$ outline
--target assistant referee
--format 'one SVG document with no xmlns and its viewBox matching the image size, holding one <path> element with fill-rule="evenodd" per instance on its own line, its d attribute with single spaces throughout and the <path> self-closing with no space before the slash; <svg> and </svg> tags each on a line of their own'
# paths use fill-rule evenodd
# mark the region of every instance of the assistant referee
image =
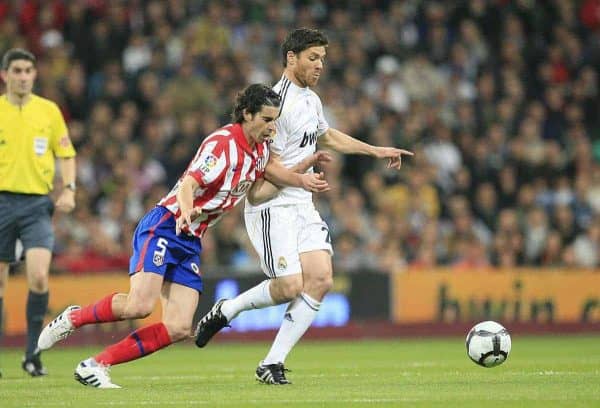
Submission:
<svg viewBox="0 0 600 408">
<path fill-rule="evenodd" d="M 1 76 L 6 85 L 6 93 L 0 96 L 0 327 L 4 294 L 7 284 L 10 263 L 15 261 L 15 246 L 17 239 L 21 240 L 25 256 L 27 277 L 29 289 L 26 309 L 27 325 L 27 346 L 21 367 L 33 377 L 47 374 L 41 362 L 37 342 L 48 306 L 48 280 L 54 237 L 52 225 L 52 215 L 55 208 L 68 213 L 75 208 L 75 151 L 72 145 L 63 116 L 55 103 L 32 93 L 33 86 L 36 76 L 36 61 L 33 54 L 23 49 L 11 49 L 4 54 L 1 64 Z M 49 196 L 53 186 L 56 158 L 59 164 L 63 187 L 55 204 Z"/>
</svg>

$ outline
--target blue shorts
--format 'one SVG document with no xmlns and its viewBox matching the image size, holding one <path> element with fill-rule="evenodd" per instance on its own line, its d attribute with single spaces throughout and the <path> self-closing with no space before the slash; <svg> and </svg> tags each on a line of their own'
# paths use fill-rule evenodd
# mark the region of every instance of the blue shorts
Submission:
<svg viewBox="0 0 600 408">
<path fill-rule="evenodd" d="M 200 272 L 200 262 L 201 242 L 199 238 L 185 234 L 176 235 L 175 218 L 171 212 L 162 206 L 157 206 L 146 214 L 139 222 L 134 233 L 133 242 L 133 254 L 130 260 L 129 274 L 130 276 L 141 270 L 162 275 L 164 280 L 177 283 L 203 292 L 203 284 Z"/>
</svg>

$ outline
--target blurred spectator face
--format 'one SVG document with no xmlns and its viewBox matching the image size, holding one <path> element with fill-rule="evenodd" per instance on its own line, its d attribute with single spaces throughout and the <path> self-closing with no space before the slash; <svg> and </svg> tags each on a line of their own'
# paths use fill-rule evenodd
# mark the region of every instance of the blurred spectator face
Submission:
<svg viewBox="0 0 600 408">
<path fill-rule="evenodd" d="M 457 195 L 450 198 L 448 204 L 450 212 L 451 217 L 454 218 L 461 214 L 467 213 L 470 211 L 470 207 L 468 201 L 466 197 L 461 195 Z"/>
<path fill-rule="evenodd" d="M 471 216 L 469 212 L 465 212 L 460 214 L 454 218 L 455 228 L 457 234 L 462 235 L 467 235 L 471 234 L 473 225 Z"/>
<path fill-rule="evenodd" d="M 153 72 L 148 72 L 143 74 L 140 78 L 138 85 L 140 93 L 147 99 L 153 99 L 158 96 L 160 88 L 160 82 L 158 78 Z"/>
<path fill-rule="evenodd" d="M 435 248 L 431 246 L 426 246 L 422 245 L 419 249 L 417 255 L 415 259 L 411 265 L 418 268 L 434 268 L 437 264 L 437 259 L 436 255 Z"/>
<path fill-rule="evenodd" d="M 495 83 L 493 75 L 490 73 L 484 73 L 479 79 L 477 83 L 478 92 L 480 98 L 489 101 L 493 99 L 495 92 Z"/>
<path fill-rule="evenodd" d="M 528 228 L 544 228 L 548 226 L 548 219 L 546 213 L 543 208 L 539 207 L 535 207 L 528 212 L 527 218 Z"/>
<path fill-rule="evenodd" d="M 302 51 L 298 54 L 294 54 L 292 51 L 288 52 L 287 61 L 287 69 L 290 69 L 295 78 L 304 86 L 313 87 L 316 85 L 323 71 L 324 65 L 324 61 L 326 54 L 326 48 L 323 46 L 314 46 Z"/>
<path fill-rule="evenodd" d="M 130 101 L 126 101 L 121 105 L 120 112 L 120 116 L 124 119 L 128 121 L 131 125 L 136 124 L 139 119 L 139 111 L 137 106 L 134 102 Z"/>
<path fill-rule="evenodd" d="M 91 122 L 93 126 L 104 127 L 109 127 L 113 119 L 113 115 L 111 110 L 107 103 L 100 102 L 93 106 L 91 117 Z"/>
<path fill-rule="evenodd" d="M 127 143 L 132 137 L 132 128 L 130 123 L 126 120 L 121 118 L 115 121 L 111 127 L 111 136 L 117 141 L 121 143 Z"/>
<path fill-rule="evenodd" d="M 534 101 L 528 105 L 527 112 L 527 116 L 531 119 L 537 123 L 541 123 L 544 120 L 545 116 L 545 109 L 541 102 L 537 101 Z"/>
<path fill-rule="evenodd" d="M 504 191 L 512 191 L 516 189 L 516 184 L 515 171 L 514 167 L 510 166 L 506 166 L 501 169 L 499 178 L 501 189 Z"/>
<path fill-rule="evenodd" d="M 507 99 L 504 99 L 498 103 L 497 108 L 497 113 L 499 118 L 501 122 L 506 123 L 510 123 L 515 116 L 515 109 L 516 109 L 515 105 L 511 103 L 511 101 Z"/>
<path fill-rule="evenodd" d="M 548 88 L 545 94 L 545 99 L 548 106 L 551 111 L 560 111 L 563 106 L 563 95 L 559 88 L 555 87 L 550 87 L 552 88 Z"/>
<path fill-rule="evenodd" d="M 476 195 L 476 201 L 478 206 L 483 209 L 495 209 L 497 202 L 497 198 L 495 190 L 491 183 L 484 183 L 479 186 Z"/>
<path fill-rule="evenodd" d="M 534 205 L 535 201 L 535 189 L 529 184 L 525 184 L 519 189 L 518 198 L 518 206 L 521 208 L 528 208 Z"/>
<path fill-rule="evenodd" d="M 568 122 L 573 123 L 578 123 L 582 121 L 584 117 L 583 111 L 580 105 L 579 105 L 575 103 L 570 103 L 565 109 L 565 115 Z"/>
<path fill-rule="evenodd" d="M 467 167 L 462 167 L 455 173 L 455 186 L 457 190 L 465 192 L 469 190 L 471 186 L 471 173 Z"/>
<path fill-rule="evenodd" d="M 515 233 L 519 231 L 518 219 L 517 215 L 515 211 L 511 209 L 506 209 L 501 211 L 499 218 L 498 227 L 499 230 L 504 232 Z"/>
<path fill-rule="evenodd" d="M 517 266 L 517 261 L 515 252 L 511 250 L 507 249 L 502 249 L 498 254 L 498 267 L 503 268 L 512 268 L 516 266 Z"/>
<path fill-rule="evenodd" d="M 571 229 L 574 222 L 573 212 L 568 205 L 558 205 L 554 211 L 554 215 L 557 226 L 562 227 L 568 227 L 568 229 Z"/>
</svg>

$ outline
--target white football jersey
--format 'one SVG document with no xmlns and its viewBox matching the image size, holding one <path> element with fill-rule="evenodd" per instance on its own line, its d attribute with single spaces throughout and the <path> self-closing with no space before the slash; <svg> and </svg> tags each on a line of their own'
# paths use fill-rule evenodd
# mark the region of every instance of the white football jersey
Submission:
<svg viewBox="0 0 600 408">
<path fill-rule="evenodd" d="M 276 121 L 276 134 L 270 146 L 270 150 L 279 156 L 281 163 L 287 168 L 294 166 L 315 152 L 317 139 L 328 130 L 329 126 L 324 116 L 322 104 L 318 95 L 308 87 L 303 88 L 295 85 L 284 74 L 281 79 L 273 88 L 282 98 L 280 114 Z M 246 211 L 258 211 L 268 207 L 312 202 L 312 193 L 301 188 L 291 187 L 285 187 L 273 199 L 253 207 L 247 200 L 245 206 Z M 313 171 L 312 167 L 309 172 Z"/>
</svg>

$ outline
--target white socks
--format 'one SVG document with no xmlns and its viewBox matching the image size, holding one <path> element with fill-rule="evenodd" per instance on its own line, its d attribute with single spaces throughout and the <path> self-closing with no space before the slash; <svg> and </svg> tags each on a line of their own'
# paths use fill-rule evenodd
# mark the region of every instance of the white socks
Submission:
<svg viewBox="0 0 600 408">
<path fill-rule="evenodd" d="M 252 309 L 260 309 L 277 304 L 273 300 L 270 294 L 270 280 L 264 280 L 264 281 L 244 292 L 232 299 L 226 301 L 222 304 L 221 309 L 222 314 L 227 318 L 228 322 L 235 318 L 240 312 Z"/>
<path fill-rule="evenodd" d="M 283 322 L 269 352 L 261 364 L 265 365 L 283 363 L 291 350 L 311 325 L 322 303 L 314 299 L 305 293 L 302 293 L 290 303 L 285 313 Z"/>
</svg>

